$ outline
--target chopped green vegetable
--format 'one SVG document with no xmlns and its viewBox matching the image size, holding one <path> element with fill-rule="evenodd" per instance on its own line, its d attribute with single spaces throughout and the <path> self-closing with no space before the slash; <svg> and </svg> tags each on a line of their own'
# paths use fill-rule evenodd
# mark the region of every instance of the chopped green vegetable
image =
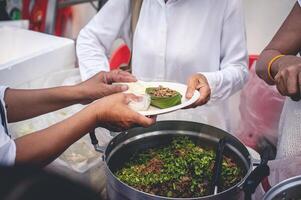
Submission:
<svg viewBox="0 0 301 200">
<path fill-rule="evenodd" d="M 215 156 L 215 151 L 204 149 L 197 145 L 190 139 L 184 136 L 175 137 L 170 144 L 164 147 L 151 149 L 142 152 L 138 152 L 130 158 L 129 162 L 125 163 L 124 167 L 117 171 L 115 175 L 123 182 L 142 191 L 160 196 L 180 198 L 189 198 L 205 196 L 210 194 L 211 182 L 213 174 L 212 173 Z M 223 160 L 220 191 L 227 189 L 240 181 L 243 176 L 243 170 L 230 158 L 224 156 Z"/>
<path fill-rule="evenodd" d="M 171 107 L 177 105 L 181 104 L 181 101 L 182 95 L 178 92 L 174 90 L 168 89 L 170 88 L 165 88 L 161 86 L 157 87 L 151 87 L 146 89 L 146 93 L 150 95 L 151 99 L 151 105 L 162 109 Z"/>
</svg>

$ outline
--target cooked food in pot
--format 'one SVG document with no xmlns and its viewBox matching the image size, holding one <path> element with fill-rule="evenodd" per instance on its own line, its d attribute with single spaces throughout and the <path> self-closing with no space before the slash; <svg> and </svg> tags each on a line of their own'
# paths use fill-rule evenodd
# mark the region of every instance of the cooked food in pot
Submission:
<svg viewBox="0 0 301 200">
<path fill-rule="evenodd" d="M 160 86 L 158 87 L 151 87 L 146 89 L 146 93 L 150 95 L 151 97 L 151 105 L 162 109 L 171 107 L 182 103 L 181 102 L 182 95 L 178 92 L 174 90 L 168 88 L 166 87 Z"/>
<path fill-rule="evenodd" d="M 211 181 L 213 176 L 213 171 L 215 156 L 215 151 L 203 148 L 193 142 L 189 137 L 183 136 L 176 136 L 169 145 L 163 147 L 150 149 L 134 154 L 126 164 L 122 168 L 115 172 L 115 174 L 119 180 L 139 190 L 152 194 L 166 197 L 183 198 L 189 198 L 206 196 L 211 194 L 212 185 Z M 241 180 L 243 176 L 243 170 L 231 158 L 223 156 L 223 160 L 219 191 L 225 190 L 233 186 Z"/>
</svg>

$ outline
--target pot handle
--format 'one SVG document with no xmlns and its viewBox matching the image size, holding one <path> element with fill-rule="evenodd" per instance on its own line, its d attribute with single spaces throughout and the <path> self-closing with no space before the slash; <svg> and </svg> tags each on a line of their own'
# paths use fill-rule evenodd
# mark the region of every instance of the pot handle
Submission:
<svg viewBox="0 0 301 200">
<path fill-rule="evenodd" d="M 268 176 L 269 176 L 270 172 L 269 166 L 267 165 L 268 161 L 268 151 L 264 150 L 262 155 L 261 156 L 261 162 L 250 174 L 245 181 L 243 185 L 243 189 L 245 194 L 245 200 L 250 200 L 252 199 L 252 195 L 255 191 L 259 184 Z"/>
<path fill-rule="evenodd" d="M 103 153 L 105 152 L 105 148 L 107 147 L 101 146 L 100 146 L 97 138 L 95 134 L 95 130 L 94 130 L 89 133 L 89 134 L 91 141 L 91 142 L 94 147 L 95 151 Z"/>
</svg>

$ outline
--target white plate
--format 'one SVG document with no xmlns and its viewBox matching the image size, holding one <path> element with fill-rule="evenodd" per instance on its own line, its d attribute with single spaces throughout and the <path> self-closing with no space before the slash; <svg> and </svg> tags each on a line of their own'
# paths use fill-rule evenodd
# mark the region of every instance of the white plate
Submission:
<svg viewBox="0 0 301 200">
<path fill-rule="evenodd" d="M 146 88 L 149 87 L 157 87 L 161 85 L 161 86 L 170 88 L 170 89 L 178 91 L 182 96 L 181 103 L 181 104 L 169 108 L 163 109 L 162 109 L 151 106 L 150 107 L 147 111 L 139 111 L 139 113 L 145 116 L 151 116 L 163 114 L 175 111 L 186 107 L 193 104 L 194 103 L 199 99 L 200 95 L 201 94 L 197 91 L 195 91 L 193 96 L 192 98 L 188 100 L 185 96 L 187 88 L 187 85 L 182 84 L 178 83 L 166 82 L 145 82 L 139 81 L 135 83 L 138 84 L 144 85 L 142 86 Z M 134 91 L 129 91 L 137 95 L 141 95 L 141 91 L 138 91 L 137 93 Z M 133 84 L 134 83 L 129 83 L 131 84 Z M 127 84 L 129 84 L 128 83 L 124 83 Z"/>
</svg>

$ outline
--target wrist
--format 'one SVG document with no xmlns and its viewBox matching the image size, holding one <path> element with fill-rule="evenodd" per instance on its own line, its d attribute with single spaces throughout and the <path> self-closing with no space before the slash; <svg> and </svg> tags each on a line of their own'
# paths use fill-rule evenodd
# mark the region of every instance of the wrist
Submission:
<svg viewBox="0 0 301 200">
<path fill-rule="evenodd" d="M 101 100 L 98 100 L 92 103 L 88 106 L 90 109 L 90 113 L 93 113 L 94 120 L 99 124 L 105 120 L 105 116 L 107 116 L 106 111 L 107 113 L 107 106 L 103 104 Z"/>
<path fill-rule="evenodd" d="M 100 113 L 102 113 L 97 105 L 97 102 L 93 102 L 95 103 L 92 103 L 85 108 L 85 112 L 87 113 L 87 117 L 91 120 L 91 125 L 92 127 L 90 128 L 94 129 L 99 126 L 100 122 L 101 122 L 101 118 L 102 114 Z"/>
<path fill-rule="evenodd" d="M 279 71 L 280 67 L 280 63 L 282 58 L 277 59 L 272 65 L 271 68 L 271 74 L 274 79 L 275 77 Z"/>
<path fill-rule="evenodd" d="M 87 92 L 81 85 L 82 84 L 79 84 L 74 86 L 69 86 L 73 89 L 72 90 L 73 97 L 76 102 L 77 103 L 82 104 L 86 104 L 86 102 L 90 102 L 89 96 Z"/>
<path fill-rule="evenodd" d="M 281 54 L 278 55 L 272 58 L 268 64 L 268 74 L 269 78 L 273 81 L 275 81 L 274 78 L 278 72 L 280 67 L 280 63 L 279 65 L 281 59 L 285 56 Z"/>
</svg>

